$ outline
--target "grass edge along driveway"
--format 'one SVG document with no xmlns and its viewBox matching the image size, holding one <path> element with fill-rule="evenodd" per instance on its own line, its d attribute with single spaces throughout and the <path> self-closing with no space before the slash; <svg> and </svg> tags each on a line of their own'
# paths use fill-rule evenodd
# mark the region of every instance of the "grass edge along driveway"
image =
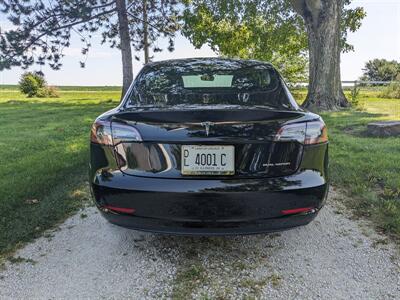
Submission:
<svg viewBox="0 0 400 300">
<path fill-rule="evenodd" d="M 89 135 L 90 127 L 95 117 L 116 105 L 119 101 L 120 91 L 61 91 L 61 98 L 47 99 L 26 98 L 14 89 L 8 90 L 0 89 L 0 108 L 2 121 L 0 133 L 0 156 L 1 160 L 0 179 L 0 255 L 13 251 L 16 247 L 37 237 L 45 230 L 55 225 L 84 205 L 90 198 L 87 181 Z"/>
</svg>

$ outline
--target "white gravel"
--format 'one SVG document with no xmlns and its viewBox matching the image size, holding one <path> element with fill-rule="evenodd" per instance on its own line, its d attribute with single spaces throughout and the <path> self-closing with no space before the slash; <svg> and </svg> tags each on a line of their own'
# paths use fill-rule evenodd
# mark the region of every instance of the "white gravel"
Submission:
<svg viewBox="0 0 400 300">
<path fill-rule="evenodd" d="M 59 229 L 49 233 L 17 252 L 13 257 L 29 259 L 20 263 L 6 263 L 5 269 L 0 272 L 0 299 L 90 299 L 109 298 L 118 299 L 171 298 L 222 298 L 233 299 L 250 297 L 268 299 L 400 299 L 400 269 L 398 249 L 385 238 L 376 234 L 367 223 L 349 219 L 343 209 L 330 199 L 329 203 L 321 212 L 315 221 L 308 226 L 277 234 L 240 237 L 194 238 L 147 234 L 118 227 L 107 223 L 93 207 L 85 209 L 86 218 L 82 218 L 80 213 L 66 221 Z"/>
</svg>

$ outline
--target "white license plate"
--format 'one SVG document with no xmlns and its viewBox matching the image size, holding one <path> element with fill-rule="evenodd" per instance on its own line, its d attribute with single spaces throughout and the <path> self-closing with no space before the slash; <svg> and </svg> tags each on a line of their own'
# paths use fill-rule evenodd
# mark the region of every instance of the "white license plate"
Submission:
<svg viewBox="0 0 400 300">
<path fill-rule="evenodd" d="M 182 145 L 181 150 L 181 173 L 184 175 L 232 175 L 235 173 L 234 160 L 234 146 L 218 145 Z"/>
</svg>

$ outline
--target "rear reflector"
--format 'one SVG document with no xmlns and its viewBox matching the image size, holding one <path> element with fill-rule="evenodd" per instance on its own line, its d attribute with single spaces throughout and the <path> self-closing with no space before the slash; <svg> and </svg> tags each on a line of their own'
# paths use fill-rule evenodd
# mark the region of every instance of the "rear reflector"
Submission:
<svg viewBox="0 0 400 300">
<path fill-rule="evenodd" d="M 282 210 L 281 213 L 285 215 L 296 214 L 301 213 L 312 212 L 316 209 L 312 207 L 307 207 L 305 208 L 298 208 L 286 210 Z"/>
<path fill-rule="evenodd" d="M 129 214 L 133 214 L 135 211 L 135 209 L 131 208 L 126 208 L 111 206 L 106 205 L 106 206 L 103 207 L 103 208 L 116 212 Z"/>
</svg>

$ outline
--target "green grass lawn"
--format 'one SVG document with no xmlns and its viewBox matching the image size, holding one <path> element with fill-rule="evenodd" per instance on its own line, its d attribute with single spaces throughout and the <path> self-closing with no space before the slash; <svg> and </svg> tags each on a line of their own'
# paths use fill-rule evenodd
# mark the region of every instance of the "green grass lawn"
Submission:
<svg viewBox="0 0 400 300">
<path fill-rule="evenodd" d="M 48 228 L 82 206 L 82 202 L 89 198 L 87 186 L 88 142 L 90 126 L 95 117 L 118 103 L 120 91 L 61 91 L 61 97 L 56 99 L 28 99 L 13 89 L 1 89 L 0 94 L 0 156 L 1 160 L 0 181 L 0 254 L 12 250 L 17 244 L 25 242 L 39 235 L 43 230 Z"/>
<path fill-rule="evenodd" d="M 100 87 L 96 88 L 84 87 L 64 87 L 60 89 L 61 98 L 49 99 L 25 98 L 12 85 L 0 88 L 0 164 L 0 254 L 4 254 L 13 250 L 17 246 L 37 236 L 82 206 L 89 197 L 87 185 L 88 143 L 90 126 L 95 117 L 118 103 L 120 89 L 113 87 Z M 375 93 L 360 94 L 359 108 L 340 112 L 325 114 L 323 116 L 330 130 L 330 141 L 331 172 L 333 184 L 347 191 L 352 197 L 347 203 L 362 215 L 370 216 L 382 230 L 394 236 L 400 237 L 400 138 L 369 138 L 364 136 L 364 130 L 367 123 L 377 120 L 400 119 L 400 100 L 375 99 Z"/>
<path fill-rule="evenodd" d="M 332 181 L 335 186 L 345 189 L 350 196 L 346 202 L 358 216 L 367 216 L 373 220 L 378 228 L 398 239 L 400 238 L 400 137 L 382 138 L 372 138 L 365 135 L 366 124 L 375 121 L 400 120 L 400 99 L 383 99 L 374 97 L 369 94 L 361 94 L 360 101 L 357 109 L 332 113 L 324 113 L 323 117 L 328 126 L 330 137 L 330 169 Z"/>
</svg>

